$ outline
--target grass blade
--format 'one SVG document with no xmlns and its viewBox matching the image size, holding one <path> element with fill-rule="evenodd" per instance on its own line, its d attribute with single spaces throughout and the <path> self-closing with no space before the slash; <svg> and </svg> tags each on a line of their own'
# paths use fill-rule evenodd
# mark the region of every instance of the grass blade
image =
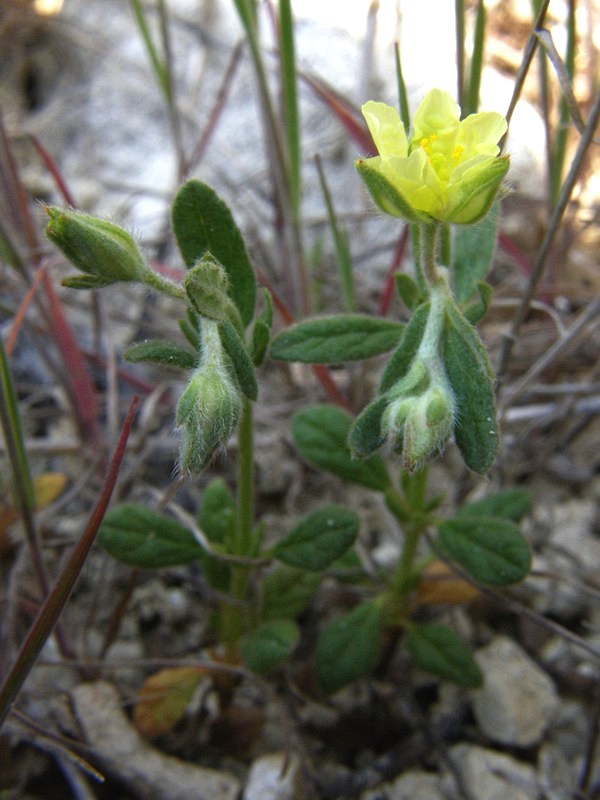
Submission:
<svg viewBox="0 0 600 800">
<path fill-rule="evenodd" d="M 296 65 L 294 34 L 294 24 L 290 0 L 279 0 L 279 31 L 280 41 L 279 48 L 282 90 L 284 127 L 289 165 L 289 192 L 293 215 L 297 217 L 300 211 L 301 191 L 301 154 Z"/>
</svg>

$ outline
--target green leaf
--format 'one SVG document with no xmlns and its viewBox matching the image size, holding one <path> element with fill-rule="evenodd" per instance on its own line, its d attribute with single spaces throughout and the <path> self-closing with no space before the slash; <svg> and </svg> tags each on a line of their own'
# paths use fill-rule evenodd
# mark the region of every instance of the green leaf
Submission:
<svg viewBox="0 0 600 800">
<path fill-rule="evenodd" d="M 379 657 L 381 622 L 381 610 L 379 604 L 373 601 L 368 601 L 357 606 L 350 612 L 328 624 L 322 631 L 318 640 L 316 652 L 316 665 L 318 681 L 326 693 L 332 693 L 371 671 L 375 666 Z"/>
<path fill-rule="evenodd" d="M 295 443 L 302 456 L 312 465 L 332 473 L 348 481 L 383 492 L 391 483 L 386 466 L 382 458 L 377 455 L 363 461 L 352 460 L 346 440 L 353 420 L 350 416 L 335 406 L 323 404 L 304 409 L 294 415 L 292 422 L 292 432 Z"/>
<path fill-rule="evenodd" d="M 531 494 L 525 489 L 513 489 L 496 493 L 461 507 L 455 516 L 471 516 L 498 517 L 518 522 L 531 509 Z"/>
<path fill-rule="evenodd" d="M 418 307 L 405 329 L 397 348 L 391 356 L 384 370 L 379 387 L 379 393 L 383 394 L 390 389 L 407 373 L 420 345 L 428 318 L 430 307 L 428 302 Z"/>
<path fill-rule="evenodd" d="M 192 369 L 196 366 L 198 358 L 198 353 L 193 353 L 185 348 L 169 341 L 149 340 L 134 345 L 128 348 L 123 355 L 124 359 L 132 363 L 145 362 L 159 363 L 168 366 L 173 366 L 185 369 Z"/>
<path fill-rule="evenodd" d="M 452 303 L 447 302 L 443 331 L 444 361 L 448 378 L 455 397 L 457 409 L 453 435 L 467 466 L 475 472 L 485 474 L 492 465 L 497 451 L 499 436 L 496 418 L 493 375 L 485 349 L 476 331 Z"/>
<path fill-rule="evenodd" d="M 388 351 L 396 345 L 401 337 L 404 326 L 399 323 L 359 314 L 341 314 L 334 316 L 310 319 L 292 326 L 275 337 L 271 344 L 270 353 L 272 358 L 280 360 L 322 364 L 341 363 L 365 359 Z"/>
<path fill-rule="evenodd" d="M 394 275 L 394 281 L 397 293 L 402 302 L 410 311 L 414 311 L 423 301 L 423 297 L 419 288 L 415 280 L 405 272 L 396 272 Z"/>
<path fill-rule="evenodd" d="M 489 269 L 493 257 L 497 235 L 498 215 L 496 207 L 479 222 L 473 225 L 459 225 L 453 226 L 454 235 L 453 246 L 452 282 L 455 296 L 459 304 L 467 302 L 475 291 L 477 282 L 484 279 Z"/>
<path fill-rule="evenodd" d="M 411 623 L 406 636 L 406 645 L 414 661 L 419 667 L 427 672 L 463 687 L 474 689 L 480 687 L 483 682 L 483 675 L 466 644 L 458 638 L 454 632 L 447 627 L 425 623 Z"/>
<path fill-rule="evenodd" d="M 112 284 L 113 282 L 109 280 L 106 280 L 100 276 L 83 274 L 85 275 L 76 275 L 64 277 L 61 281 L 61 285 L 67 288 L 82 290 L 99 289 L 103 288 Z"/>
<path fill-rule="evenodd" d="M 270 292 L 263 287 L 262 292 L 264 304 L 263 310 L 255 321 L 252 331 L 251 348 L 252 359 L 255 366 L 260 366 L 264 360 L 269 344 L 273 319 L 273 303 Z"/>
<path fill-rule="evenodd" d="M 465 307 L 463 311 L 464 315 L 468 322 L 474 325 L 478 323 L 486 314 L 490 304 L 493 291 L 492 287 L 488 284 L 480 281 L 476 285 L 477 295 L 476 299 Z"/>
<path fill-rule="evenodd" d="M 173 227 L 180 251 L 189 269 L 208 251 L 222 264 L 228 274 L 230 286 L 230 294 L 240 313 L 243 322 L 246 326 L 251 320 L 255 307 L 256 284 L 254 273 L 240 232 L 228 207 L 210 187 L 197 180 L 189 180 L 179 191 L 175 199 L 172 210 Z"/>
<path fill-rule="evenodd" d="M 261 616 L 263 620 L 287 618 L 296 618 L 305 610 L 311 601 L 321 582 L 322 576 L 318 573 L 311 572 L 287 566 L 281 566 L 268 573 L 262 582 L 263 599 Z"/>
<path fill-rule="evenodd" d="M 285 660 L 294 649 L 299 641 L 299 630 L 296 624 L 286 619 L 266 621 L 240 641 L 240 652 L 245 665 L 254 672 L 260 674 L 265 674 Z"/>
<path fill-rule="evenodd" d="M 221 341 L 224 349 L 231 361 L 236 378 L 240 388 L 247 397 L 252 400 L 257 400 L 258 390 L 254 368 L 253 364 L 247 349 L 232 323 L 228 321 L 219 322 L 219 332 Z"/>
<path fill-rule="evenodd" d="M 224 480 L 220 478 L 215 478 L 209 482 L 203 492 L 197 515 L 198 525 L 212 544 L 225 545 L 230 541 L 234 531 L 235 523 L 235 504 L 232 494 Z"/>
<path fill-rule="evenodd" d="M 100 544 L 116 559 L 125 563 L 143 568 L 155 568 L 187 564 L 202 557 L 202 549 L 190 531 L 172 519 L 139 505 L 132 503 L 126 503 L 109 510 L 102 521 L 98 536 Z"/>
<path fill-rule="evenodd" d="M 504 586 L 519 582 L 527 576 L 531 563 L 531 555 L 529 547 L 516 524 L 510 520 L 496 517 L 460 515 L 444 520 L 438 527 L 438 544 L 444 552 L 462 566 L 474 579 L 483 584 L 495 586 Z"/>
<path fill-rule="evenodd" d="M 197 515 L 198 526 L 210 542 L 221 547 L 228 552 L 231 546 L 235 530 L 235 506 L 233 497 L 226 483 L 221 478 L 216 478 L 207 485 L 203 492 Z M 230 586 L 231 568 L 227 562 L 202 550 L 201 559 L 202 571 L 205 578 L 212 587 L 224 592 L 228 591 Z"/>
<path fill-rule="evenodd" d="M 310 514 L 299 522 L 290 534 L 275 546 L 273 553 L 278 559 L 289 565 L 317 572 L 324 570 L 333 562 L 342 556 L 354 542 L 358 533 L 358 517 L 353 511 L 337 506 L 328 506 Z"/>
</svg>

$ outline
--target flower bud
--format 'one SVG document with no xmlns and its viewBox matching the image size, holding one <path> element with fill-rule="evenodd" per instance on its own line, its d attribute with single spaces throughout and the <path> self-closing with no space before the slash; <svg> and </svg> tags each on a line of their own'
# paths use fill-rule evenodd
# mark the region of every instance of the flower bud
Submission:
<svg viewBox="0 0 600 800">
<path fill-rule="evenodd" d="M 241 408 L 240 393 L 226 365 L 226 357 L 222 349 L 217 326 L 213 321 L 204 320 L 202 324 L 202 355 L 200 365 L 193 374 L 179 401 L 176 412 L 176 423 L 180 432 L 180 466 L 183 471 L 199 473 L 208 465 L 218 447 L 225 444 L 236 428 Z"/>
<path fill-rule="evenodd" d="M 60 209 L 55 207 L 46 207 L 50 220 L 46 228 L 46 235 L 64 254 L 71 263 L 85 274 L 65 278 L 62 284 L 74 288 L 100 288 L 119 281 L 131 281 L 142 280 L 148 268 L 132 236 L 126 231 L 113 223 L 77 211 Z"/>
<path fill-rule="evenodd" d="M 451 391 L 440 377 L 437 382 L 420 395 L 401 396 L 389 404 L 382 418 L 382 432 L 394 450 L 402 454 L 405 466 L 411 471 L 416 470 L 443 449 L 451 435 L 454 416 L 454 403 Z"/>
</svg>

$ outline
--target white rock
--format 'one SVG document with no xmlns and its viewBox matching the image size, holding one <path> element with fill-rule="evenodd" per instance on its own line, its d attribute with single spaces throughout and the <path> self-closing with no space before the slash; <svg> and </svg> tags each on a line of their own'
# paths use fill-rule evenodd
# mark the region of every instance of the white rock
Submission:
<svg viewBox="0 0 600 800">
<path fill-rule="evenodd" d="M 384 790 L 386 800 L 445 800 L 445 796 L 442 792 L 440 786 L 441 779 L 438 775 L 421 771 L 415 770 L 403 774 L 393 782 L 385 785 Z"/>
<path fill-rule="evenodd" d="M 449 753 L 461 775 L 466 786 L 476 800 L 538 800 L 539 796 L 534 768 L 508 756 L 475 745 L 459 744 L 452 748 Z"/>
<path fill-rule="evenodd" d="M 256 759 L 251 766 L 242 800 L 302 800 L 305 796 L 305 789 L 302 777 L 300 759 L 296 756 L 283 753 L 271 753 Z"/>
<path fill-rule="evenodd" d="M 483 733 L 493 741 L 516 746 L 526 747 L 538 743 L 552 720 L 558 708 L 558 697 L 553 682 L 517 644 L 507 637 L 497 637 L 487 646 L 478 651 L 476 658 L 484 674 L 484 687 L 471 693 L 472 708 L 478 724 Z"/>
</svg>

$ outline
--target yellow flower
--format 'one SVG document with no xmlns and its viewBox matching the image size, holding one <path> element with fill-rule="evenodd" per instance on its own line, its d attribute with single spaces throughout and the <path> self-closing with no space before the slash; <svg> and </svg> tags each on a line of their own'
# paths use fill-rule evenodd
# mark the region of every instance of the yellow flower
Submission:
<svg viewBox="0 0 600 800">
<path fill-rule="evenodd" d="M 378 151 L 378 156 L 357 161 L 356 166 L 376 203 L 386 212 L 413 222 L 437 220 L 452 223 L 473 223 L 485 216 L 493 202 L 509 165 L 508 156 L 499 156 L 498 142 L 508 128 L 505 119 L 497 112 L 479 112 L 460 121 L 460 109 L 449 94 L 438 89 L 431 89 L 416 110 L 411 139 L 407 138 L 404 125 L 397 110 L 383 103 L 370 101 L 361 108 Z"/>
</svg>

